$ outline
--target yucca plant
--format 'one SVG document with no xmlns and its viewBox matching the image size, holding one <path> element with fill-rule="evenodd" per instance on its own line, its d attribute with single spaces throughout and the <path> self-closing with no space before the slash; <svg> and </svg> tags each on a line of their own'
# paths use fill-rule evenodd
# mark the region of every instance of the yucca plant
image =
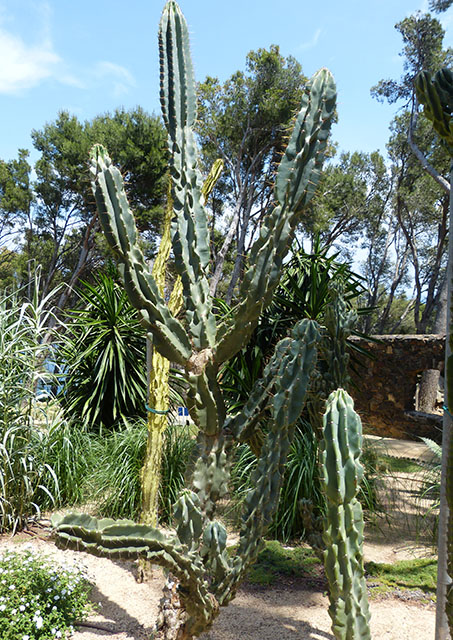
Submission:
<svg viewBox="0 0 453 640">
<path fill-rule="evenodd" d="M 124 290 L 108 274 L 102 274 L 95 279 L 94 284 L 84 283 L 79 291 L 81 306 L 68 313 L 68 328 L 63 338 L 59 355 L 64 364 L 64 385 L 60 395 L 62 406 L 67 418 L 78 422 L 90 430 L 101 432 L 106 429 L 110 430 L 116 426 L 124 426 L 124 420 L 145 415 L 147 390 L 146 377 L 146 349 L 145 334 L 139 323 L 136 310 L 131 306 Z"/>
</svg>

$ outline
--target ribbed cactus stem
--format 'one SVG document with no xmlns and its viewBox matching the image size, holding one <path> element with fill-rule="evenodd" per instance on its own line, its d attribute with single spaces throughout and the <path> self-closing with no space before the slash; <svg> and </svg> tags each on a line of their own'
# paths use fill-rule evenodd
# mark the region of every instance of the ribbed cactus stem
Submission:
<svg viewBox="0 0 453 640">
<path fill-rule="evenodd" d="M 335 111 L 335 84 L 328 70 L 321 70 L 308 84 L 290 141 L 277 173 L 274 204 L 267 213 L 250 254 L 239 303 L 225 322 L 216 323 L 208 282 L 210 243 L 204 202 L 221 166 L 217 162 L 204 191 L 197 163 L 197 151 L 193 127 L 196 119 L 196 88 L 191 60 L 187 25 L 176 1 L 169 0 L 164 7 L 159 32 L 162 110 L 168 133 L 173 206 L 171 235 L 175 267 L 181 278 L 185 318 L 181 323 L 176 316 L 177 306 L 167 306 L 160 283 L 162 272 L 151 274 L 139 246 L 137 232 L 120 174 L 102 147 L 96 146 L 92 153 L 92 183 L 104 235 L 115 254 L 130 302 L 138 309 L 142 322 L 152 336 L 154 350 L 182 368 L 187 384 L 187 406 L 199 433 L 190 491 L 183 492 L 174 508 L 176 536 L 164 536 L 153 528 L 126 522 L 118 524 L 72 515 L 55 522 L 60 543 L 76 545 L 98 555 L 140 557 L 167 568 L 177 580 L 168 584 L 166 604 L 162 606 L 155 640 L 187 640 L 209 628 L 221 605 L 227 604 L 233 597 L 247 567 L 255 560 L 262 540 L 278 503 L 280 482 L 295 423 L 302 410 L 316 356 L 319 332 L 316 324 L 307 320 L 296 324 L 290 336 L 281 341 L 241 415 L 228 416 L 218 379 L 219 367 L 247 343 L 264 306 L 270 302 L 298 222 L 317 185 L 329 130 Z M 226 551 L 226 530 L 215 518 L 216 505 L 227 493 L 229 477 L 228 449 L 234 441 L 258 442 L 260 418 L 267 417 L 266 440 L 262 443 L 252 490 L 246 500 L 238 554 L 232 559 Z M 165 398 L 156 396 L 154 402 L 164 410 Z M 153 422 L 152 438 L 162 432 L 158 424 Z M 161 388 L 165 375 L 156 387 Z M 151 446 L 160 446 L 152 439 Z"/>
<path fill-rule="evenodd" d="M 346 391 L 339 389 L 330 394 L 324 418 L 324 435 L 322 445 L 323 481 L 327 498 L 327 511 L 324 538 L 326 549 L 324 553 L 325 570 L 329 584 L 330 614 L 332 621 L 332 630 L 337 640 L 370 640 L 369 620 L 370 616 L 363 563 L 363 517 L 361 504 L 356 497 L 363 474 L 363 468 L 360 462 L 362 443 L 361 421 L 354 409 L 353 401 Z"/>
</svg>

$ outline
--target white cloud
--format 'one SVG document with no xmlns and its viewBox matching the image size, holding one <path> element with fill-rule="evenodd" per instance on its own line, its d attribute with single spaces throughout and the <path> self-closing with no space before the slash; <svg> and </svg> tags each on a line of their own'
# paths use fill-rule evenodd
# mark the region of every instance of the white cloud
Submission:
<svg viewBox="0 0 453 640">
<path fill-rule="evenodd" d="M 322 31 L 319 27 L 313 35 L 312 39 L 299 45 L 298 49 L 302 51 L 303 50 L 307 50 L 312 48 L 316 46 L 319 40 Z"/>
<path fill-rule="evenodd" d="M 113 93 L 116 97 L 120 96 L 129 91 L 129 89 L 136 86 L 135 80 L 131 73 L 123 66 L 107 61 L 101 61 L 96 64 L 95 71 L 95 76 L 112 84 Z"/>
<path fill-rule="evenodd" d="M 55 51 L 52 43 L 51 32 L 51 11 L 48 2 L 44 1 L 35 5 L 38 27 L 35 32 L 35 41 L 31 43 L 10 29 L 13 22 L 0 4 L 0 94 L 20 94 L 27 90 L 32 89 L 44 81 L 50 79 L 62 84 L 85 90 L 93 86 L 101 84 L 108 87 L 115 97 L 123 95 L 137 85 L 132 75 L 125 67 L 108 61 L 101 61 L 89 68 L 74 69 L 73 65 L 68 65 Z"/>
<path fill-rule="evenodd" d="M 21 38 L 10 33 L 4 29 L 0 27 L 0 93 L 7 94 L 14 94 L 38 85 L 41 81 L 52 76 L 56 66 L 60 61 L 60 57 L 54 52 L 50 43 L 47 38 L 40 43 L 33 45 L 26 44 Z"/>
</svg>

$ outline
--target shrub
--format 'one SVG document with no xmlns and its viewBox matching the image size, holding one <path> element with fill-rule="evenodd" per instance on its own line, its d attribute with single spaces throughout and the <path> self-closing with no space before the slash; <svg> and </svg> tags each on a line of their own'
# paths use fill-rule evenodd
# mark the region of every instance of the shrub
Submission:
<svg viewBox="0 0 453 640">
<path fill-rule="evenodd" d="M 22 302 L 16 294 L 3 296 L 0 300 L 0 531 L 22 528 L 28 517 L 39 510 L 40 496 L 46 495 L 51 502 L 56 488 L 56 479 L 51 469 L 39 456 L 46 433 L 35 423 L 36 413 L 36 390 L 40 382 L 47 382 L 51 377 L 44 365 L 49 353 L 46 337 L 51 333 L 48 327 L 51 313 L 46 309 L 53 292 L 46 297 L 40 301 L 36 294 L 31 301 Z M 34 290 L 39 291 L 39 271 L 35 277 Z"/>
<path fill-rule="evenodd" d="M 93 435 L 76 423 L 65 420 L 60 411 L 52 419 L 47 419 L 43 427 L 44 435 L 40 443 L 39 459 L 45 466 L 45 473 L 41 483 L 45 486 L 51 486 L 54 480 L 55 488 L 51 497 L 44 492 L 39 502 L 41 508 L 53 508 L 62 506 L 79 504 L 86 498 L 89 491 L 88 484 L 94 468 L 96 468 L 98 461 L 95 454 L 96 448 L 96 441 Z"/>
<path fill-rule="evenodd" d="M 88 596 L 92 586 L 82 568 L 59 566 L 50 558 L 29 550 L 23 552 L 6 550 L 0 556 L 0 637 L 4 640 L 35 640 L 66 637 L 67 632 L 73 632 L 73 623 L 86 617 L 89 610 Z"/>
<path fill-rule="evenodd" d="M 104 517 L 135 519 L 139 518 L 142 504 L 141 475 L 145 454 L 147 437 L 147 425 L 144 419 L 129 423 L 122 431 L 115 432 L 97 444 L 98 450 L 96 454 L 98 464 L 93 476 L 93 483 L 96 487 L 95 501 L 98 502 L 97 512 Z M 170 424 L 165 433 L 159 495 L 159 516 L 162 522 L 168 523 L 171 519 L 172 507 L 184 482 L 184 476 L 194 444 L 194 439 L 186 427 Z"/>
</svg>

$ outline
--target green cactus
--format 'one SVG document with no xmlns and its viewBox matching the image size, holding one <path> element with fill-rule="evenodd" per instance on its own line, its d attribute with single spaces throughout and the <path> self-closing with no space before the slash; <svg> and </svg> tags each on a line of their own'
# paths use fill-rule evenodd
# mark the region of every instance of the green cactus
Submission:
<svg viewBox="0 0 453 640">
<path fill-rule="evenodd" d="M 414 82 L 417 98 L 424 108 L 424 114 L 432 123 L 435 130 L 448 147 L 452 156 L 453 154 L 453 73 L 449 68 L 444 68 L 435 73 L 433 77 L 427 72 L 422 72 L 417 75 Z"/>
<path fill-rule="evenodd" d="M 435 73 L 432 78 L 428 72 L 421 72 L 415 79 L 415 87 L 418 100 L 423 105 L 425 114 L 448 149 L 451 157 L 450 174 L 450 198 L 448 263 L 447 272 L 449 308 L 448 324 L 449 338 L 446 342 L 445 376 L 445 396 L 448 406 L 444 417 L 442 451 L 442 466 L 438 552 L 438 575 L 436 625 L 436 638 L 446 638 L 448 624 L 451 639 L 453 636 L 453 421 L 451 417 L 453 401 L 453 326 L 452 322 L 453 306 L 453 294 L 452 290 L 453 278 L 453 73 L 450 69 L 444 68 Z"/>
<path fill-rule="evenodd" d="M 353 401 L 344 389 L 338 389 L 329 395 L 324 421 L 324 436 L 322 444 L 323 478 L 327 499 L 327 510 L 324 540 L 326 547 L 324 554 L 325 569 L 329 584 L 329 592 L 330 602 L 329 613 L 332 619 L 332 630 L 337 640 L 370 640 L 369 621 L 370 617 L 363 563 L 363 520 L 362 507 L 356 496 L 360 482 L 363 476 L 363 468 L 360 462 L 362 443 L 362 431 L 360 418 L 354 410 Z"/>
<path fill-rule="evenodd" d="M 322 427 L 327 398 L 331 392 L 338 388 L 348 389 L 350 382 L 348 369 L 349 359 L 348 344 L 347 340 L 354 330 L 357 323 L 357 314 L 355 310 L 349 307 L 345 299 L 341 283 L 329 284 L 329 301 L 322 322 L 323 327 L 318 360 L 317 370 L 313 378 L 307 405 L 311 426 L 320 441 L 322 437 Z"/>
<path fill-rule="evenodd" d="M 183 368 L 188 386 L 187 405 L 198 430 L 198 457 L 194 464 L 191 489 L 183 493 L 175 506 L 176 535 L 166 537 L 153 528 L 128 522 L 98 521 L 81 516 L 68 516 L 54 521 L 58 541 L 93 553 L 145 558 L 168 569 L 177 581 L 169 583 L 155 638 L 192 638 L 209 628 L 219 609 L 233 598 L 238 585 L 260 549 L 261 541 L 277 505 L 281 475 L 296 421 L 301 412 L 314 363 L 319 333 L 315 322 L 304 320 L 297 324 L 289 337 L 280 342 L 241 415 L 227 416 L 224 400 L 217 380 L 220 365 L 246 344 L 280 277 L 283 261 L 303 210 L 316 188 L 335 106 L 335 86 L 332 76 L 324 68 L 310 81 L 287 148 L 276 174 L 275 203 L 268 212 L 258 239 L 254 242 L 239 302 L 227 319 L 217 324 L 208 288 L 209 236 L 193 128 L 196 117 L 196 98 L 186 22 L 175 0 L 170 0 L 165 6 L 160 24 L 161 102 L 169 140 L 173 208 L 172 243 L 176 269 L 182 280 L 185 319 L 181 322 L 170 312 L 140 250 L 133 215 L 129 208 L 121 176 L 102 147 L 94 146 L 91 158 L 92 183 L 102 228 L 117 260 L 128 296 L 139 312 L 143 325 L 152 336 L 154 349 Z M 227 492 L 229 477 L 228 451 L 235 441 L 256 440 L 256 427 L 265 413 L 267 432 L 261 449 L 252 491 L 246 500 L 238 552 L 233 559 L 226 552 L 226 530 L 215 518 L 216 504 Z"/>
</svg>

